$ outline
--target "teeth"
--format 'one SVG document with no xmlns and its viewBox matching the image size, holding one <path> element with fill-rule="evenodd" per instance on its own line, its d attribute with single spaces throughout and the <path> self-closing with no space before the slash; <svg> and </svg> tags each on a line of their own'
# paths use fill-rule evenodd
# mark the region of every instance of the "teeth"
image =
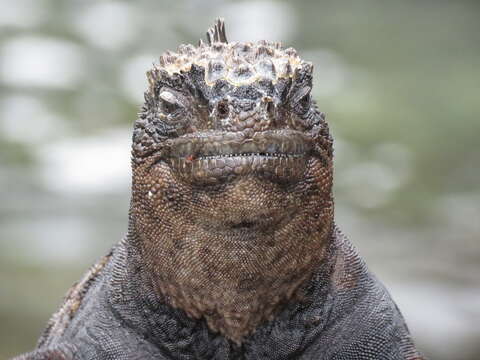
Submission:
<svg viewBox="0 0 480 360">
<path fill-rule="evenodd" d="M 293 153 L 260 153 L 256 152 L 258 153 L 243 153 L 227 154 L 209 155 L 198 157 L 198 159 L 204 160 L 208 160 L 222 158 L 245 157 L 252 157 L 250 156 L 259 157 L 263 157 L 278 158 L 282 159 L 302 157 L 304 155 L 301 153 L 297 154 Z"/>
<path fill-rule="evenodd" d="M 201 136 L 185 136 L 177 139 L 166 147 L 171 148 L 170 156 L 171 162 L 183 167 L 188 166 L 198 166 L 199 161 L 192 161 L 190 160 L 224 159 L 253 157 L 261 159 L 288 159 L 304 157 L 309 151 L 312 146 L 312 141 L 308 136 L 292 131 L 282 131 L 269 131 L 256 133 L 251 137 L 246 138 L 241 134 L 231 132 L 208 134 L 204 134 Z"/>
</svg>

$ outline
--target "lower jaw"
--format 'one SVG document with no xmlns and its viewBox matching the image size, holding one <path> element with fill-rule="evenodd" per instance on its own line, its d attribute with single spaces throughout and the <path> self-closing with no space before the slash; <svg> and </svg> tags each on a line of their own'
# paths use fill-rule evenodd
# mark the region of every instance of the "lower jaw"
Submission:
<svg viewBox="0 0 480 360">
<path fill-rule="evenodd" d="M 222 157 L 200 158 L 191 160 L 187 158 L 172 158 L 168 160 L 170 166 L 179 177 L 186 182 L 198 185 L 212 185 L 231 181 L 240 176 L 253 175 L 265 178 L 272 181 L 283 183 L 287 183 L 296 182 L 303 178 L 307 165 L 307 158 L 304 156 L 292 156 L 276 157 L 256 155 L 249 156 L 238 156 Z"/>
</svg>

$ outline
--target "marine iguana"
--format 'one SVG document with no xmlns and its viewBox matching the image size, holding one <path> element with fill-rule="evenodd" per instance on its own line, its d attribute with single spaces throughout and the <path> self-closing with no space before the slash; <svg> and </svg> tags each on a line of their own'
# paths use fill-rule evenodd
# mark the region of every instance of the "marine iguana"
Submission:
<svg viewBox="0 0 480 360">
<path fill-rule="evenodd" d="M 344 359 L 423 359 L 415 347 L 401 314 L 384 287 L 369 271 L 350 242 L 335 225 L 332 190 L 333 160 L 332 140 L 325 117 L 312 99 L 312 64 L 301 59 L 294 50 L 272 42 L 227 42 L 223 20 L 218 20 L 207 33 L 208 43 L 199 42 L 198 46 L 180 45 L 177 52 L 166 52 L 147 74 L 149 85 L 143 106 L 134 126 L 132 153 L 132 190 L 128 234 L 71 289 L 59 311 L 54 314 L 34 351 L 17 359 Z"/>
</svg>

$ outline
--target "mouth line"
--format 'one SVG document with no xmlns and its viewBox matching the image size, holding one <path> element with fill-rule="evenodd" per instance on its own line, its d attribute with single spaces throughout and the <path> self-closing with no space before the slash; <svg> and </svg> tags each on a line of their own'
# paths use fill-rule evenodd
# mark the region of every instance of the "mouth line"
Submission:
<svg viewBox="0 0 480 360">
<path fill-rule="evenodd" d="M 194 159 L 205 160 L 214 159 L 241 157 L 245 157 L 268 158 L 298 158 L 303 157 L 307 154 L 303 153 L 260 153 L 262 152 L 255 153 L 243 153 L 223 154 L 219 154 L 200 156 Z M 190 157 L 186 157 L 187 160 Z"/>
<path fill-rule="evenodd" d="M 310 155 L 314 156 L 314 139 L 307 134 L 293 130 L 282 129 L 251 133 L 239 132 L 208 132 L 189 134 L 169 141 L 166 145 L 164 154 L 158 161 L 167 163 L 177 176 L 187 182 L 198 185 L 204 185 L 217 184 L 228 181 L 232 181 L 240 176 L 254 175 L 270 181 L 282 183 L 290 183 L 298 181 L 303 177 Z"/>
<path fill-rule="evenodd" d="M 241 132 L 217 132 L 197 134 L 190 134 L 173 140 L 169 143 L 167 158 L 176 159 L 185 159 L 188 161 L 200 159 L 211 159 L 241 157 L 282 158 L 286 158 L 303 157 L 313 149 L 312 140 L 310 136 L 295 130 L 278 130 L 276 131 L 269 131 L 257 132 L 251 135 L 247 135 Z"/>
</svg>

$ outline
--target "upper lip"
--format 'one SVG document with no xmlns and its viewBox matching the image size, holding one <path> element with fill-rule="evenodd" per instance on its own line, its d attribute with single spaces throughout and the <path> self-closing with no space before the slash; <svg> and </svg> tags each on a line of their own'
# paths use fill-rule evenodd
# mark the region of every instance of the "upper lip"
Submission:
<svg viewBox="0 0 480 360">
<path fill-rule="evenodd" d="M 183 158 L 191 159 L 220 157 L 243 156 L 259 156 L 272 157 L 303 156 L 312 150 L 313 146 L 311 137 L 299 131 L 282 129 L 258 132 L 248 135 L 242 132 L 208 132 L 188 134 L 172 140 L 169 144 L 168 149 L 168 157 Z"/>
</svg>

